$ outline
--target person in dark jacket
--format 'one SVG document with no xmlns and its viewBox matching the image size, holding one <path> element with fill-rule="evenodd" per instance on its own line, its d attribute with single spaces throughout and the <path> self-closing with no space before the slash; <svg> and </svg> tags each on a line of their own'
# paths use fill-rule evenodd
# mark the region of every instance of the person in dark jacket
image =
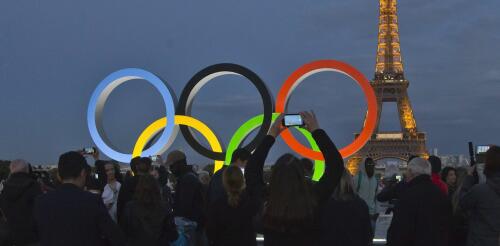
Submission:
<svg viewBox="0 0 500 246">
<path fill-rule="evenodd" d="M 224 193 L 215 200 L 208 208 L 207 225 L 207 234 L 210 245 L 225 246 L 256 246 L 256 232 L 253 221 L 254 216 L 258 213 L 261 203 L 259 199 L 262 195 L 262 190 L 263 186 L 260 186 L 258 180 L 262 180 L 262 173 L 255 175 L 247 176 L 248 186 L 246 186 L 244 176 L 240 168 L 234 164 L 225 168 L 223 175 L 223 183 Z"/>
<path fill-rule="evenodd" d="M 72 151 L 64 154 L 60 156 L 58 164 L 58 173 L 62 180 L 62 185 L 55 190 L 40 197 L 36 200 L 34 212 L 39 233 L 41 246 L 91 246 L 107 245 L 120 246 L 125 245 L 124 236 L 119 227 L 112 220 L 100 196 L 91 193 L 83 190 L 86 178 L 88 174 L 86 170 L 88 165 L 85 159 L 80 153 Z"/>
<path fill-rule="evenodd" d="M 26 161 L 17 159 L 11 162 L 10 165 L 10 169 L 11 175 L 4 184 L 4 188 L 0 196 L 0 207 L 4 214 L 7 220 L 10 232 L 9 245 L 21 246 L 34 244 L 39 242 L 36 224 L 33 214 L 33 210 L 35 198 L 43 193 L 38 182 L 29 175 L 29 165 Z"/>
<path fill-rule="evenodd" d="M 395 208 L 393 218 L 387 236 L 387 245 L 392 246 L 405 246 L 409 245 L 420 246 L 438 246 L 447 245 L 452 210 L 450 201 L 447 197 L 431 180 L 431 165 L 427 160 L 420 158 L 414 158 L 409 162 L 406 177 L 408 182 L 406 190 L 401 196 L 399 202 Z"/>
<path fill-rule="evenodd" d="M 161 199 L 160 188 L 156 179 L 152 176 L 147 174 L 139 176 L 139 180 L 135 192 L 135 199 L 127 203 L 121 223 L 121 227 L 127 236 L 129 246 L 152 246 L 169 245 L 170 242 L 176 240 L 178 236 L 174 221 L 172 208 Z"/>
<path fill-rule="evenodd" d="M 372 226 L 368 207 L 365 201 L 358 196 L 354 189 L 351 175 L 345 170 L 340 181 L 340 182 L 329 201 L 325 204 L 321 211 L 321 219 L 319 245 L 329 246 L 331 245 L 354 246 L 367 246 L 371 245 L 373 236 Z"/>
<path fill-rule="evenodd" d="M 222 180 L 223 173 L 226 167 L 224 166 L 212 176 L 208 188 L 206 198 L 207 196 L 207 204 L 209 205 L 221 197 L 223 197 L 225 193 Z M 248 160 L 251 154 L 249 151 L 243 148 L 239 148 L 234 151 L 232 155 L 231 164 L 236 166 L 243 170 L 245 169 Z"/>
<path fill-rule="evenodd" d="M 500 230 L 500 147 L 496 146 L 492 146 L 486 153 L 484 174 L 486 175 L 486 183 L 474 185 L 474 177 L 472 176 L 473 170 L 471 169 L 468 176 L 465 181 L 460 192 L 461 196 L 459 204 L 464 211 L 469 212 L 469 228 L 467 246 L 497 246 L 500 244 L 499 240 Z"/>
<path fill-rule="evenodd" d="M 139 180 L 140 176 L 149 174 L 152 166 L 152 162 L 150 158 L 144 157 L 136 157 L 131 160 L 130 166 L 133 167 L 135 175 L 130 177 L 125 180 L 121 187 L 118 195 L 117 206 L 117 221 L 120 222 L 126 204 L 134 199 L 135 190 Z"/>
<path fill-rule="evenodd" d="M 175 187 L 173 198 L 175 220 L 179 231 L 184 231 L 191 244 L 196 244 L 204 240 L 203 232 L 204 222 L 204 210 L 203 190 L 202 185 L 197 176 L 187 162 L 185 154 L 180 151 L 176 150 L 168 154 L 166 162 L 169 166 L 171 171 L 175 176 L 177 181 Z"/>
<path fill-rule="evenodd" d="M 304 174 L 304 170 L 299 159 L 291 154 L 285 154 L 278 159 L 272 170 L 269 188 L 269 197 L 263 212 L 264 242 L 265 246 L 284 245 L 312 245 L 319 236 L 319 219 L 321 215 L 319 208 L 326 203 L 335 189 L 344 171 L 344 165 L 342 157 L 333 143 L 325 132 L 320 129 L 314 113 L 310 112 L 302 112 L 305 129 L 309 130 L 317 143 L 325 159 L 325 172 L 319 181 L 310 186 Z M 282 124 L 283 115 L 280 115 L 273 124 L 268 134 L 262 141 L 253 154 L 247 164 L 246 176 L 256 176 L 263 172 L 263 167 L 267 156 L 276 139 L 285 128 Z M 262 186 L 262 179 L 258 181 Z"/>
<path fill-rule="evenodd" d="M 454 196 L 455 192 L 457 189 L 457 176 L 456 169 L 452 167 L 444 167 L 441 173 L 441 180 L 447 185 L 448 189 L 448 195 L 451 199 Z"/>
</svg>

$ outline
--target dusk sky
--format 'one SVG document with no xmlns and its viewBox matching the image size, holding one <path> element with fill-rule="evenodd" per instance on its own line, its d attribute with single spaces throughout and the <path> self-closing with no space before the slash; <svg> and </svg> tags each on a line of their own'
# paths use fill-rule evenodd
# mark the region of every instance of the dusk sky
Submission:
<svg viewBox="0 0 500 246">
<path fill-rule="evenodd" d="M 0 1 L 0 159 L 24 158 L 34 164 L 56 163 L 60 153 L 94 145 L 87 128 L 86 112 L 90 97 L 99 82 L 109 74 L 122 68 L 135 67 L 145 69 L 159 76 L 170 85 L 178 96 L 191 77 L 200 70 L 210 65 L 223 62 L 237 63 L 251 69 L 264 80 L 275 99 L 284 80 L 301 65 L 319 59 L 332 59 L 344 61 L 356 67 L 370 80 L 374 74 L 378 21 L 378 0 L 336 0 L 236 1 L 232 0 L 198 1 L 185 0 L 177 1 L 88 0 L 84 1 L 52 0 L 28 0 L 24 1 Z M 398 4 L 399 25 L 405 76 L 410 82 L 409 93 L 418 129 L 427 133 L 427 149 L 438 148 L 441 154 L 466 154 L 468 140 L 478 144 L 500 143 L 500 0 L 471 0 L 400 0 Z M 356 83 L 344 75 L 327 72 L 308 78 L 295 90 L 288 108 L 289 112 L 314 109 L 321 124 L 340 148 L 350 143 L 361 127 L 366 105 L 363 95 Z M 214 80 L 201 89 L 193 104 L 193 115 L 211 127 L 225 146 L 236 129 L 249 118 L 263 112 L 263 106 L 257 90 L 244 78 L 229 75 Z M 160 94 L 145 81 L 135 80 L 122 85 L 110 95 L 104 110 L 104 125 L 110 139 L 121 151 L 130 153 L 140 132 L 153 121 L 164 116 L 164 107 Z M 382 115 L 381 130 L 399 130 L 395 104 L 386 104 Z M 207 163 L 211 161 L 192 151 L 180 133 L 172 148 L 185 150 L 191 163 Z M 280 154 L 292 151 L 280 139 L 267 161 L 274 161 Z"/>
</svg>

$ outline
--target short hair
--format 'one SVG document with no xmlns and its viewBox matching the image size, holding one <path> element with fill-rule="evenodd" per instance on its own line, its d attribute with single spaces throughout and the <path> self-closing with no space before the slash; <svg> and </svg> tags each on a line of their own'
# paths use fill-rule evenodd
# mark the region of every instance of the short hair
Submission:
<svg viewBox="0 0 500 246">
<path fill-rule="evenodd" d="M 429 157 L 428 160 L 430 162 L 432 169 L 432 173 L 437 173 L 441 172 L 442 166 L 441 159 L 438 157 L 433 155 Z"/>
<path fill-rule="evenodd" d="M 251 154 L 250 151 L 247 150 L 243 148 L 238 148 L 233 152 L 231 162 L 232 163 L 236 162 L 237 160 L 246 161 L 250 158 Z"/>
<path fill-rule="evenodd" d="M 25 173 L 29 173 L 29 163 L 26 161 L 22 159 L 17 159 L 10 162 L 10 172 L 13 173 L 18 173 L 22 172 Z"/>
<path fill-rule="evenodd" d="M 413 158 L 408 164 L 408 168 L 410 172 L 416 176 L 423 175 L 431 175 L 431 164 L 426 160 L 422 158 L 418 157 L 417 158 Z"/>
<path fill-rule="evenodd" d="M 175 150 L 171 152 L 170 152 L 167 157 L 166 162 L 167 165 L 171 165 L 177 162 L 184 161 L 185 164 L 187 164 L 187 160 L 186 162 L 187 157 L 186 157 L 185 153 L 179 150 Z"/>
<path fill-rule="evenodd" d="M 131 166 L 133 166 L 135 170 L 133 170 L 134 173 L 138 173 L 142 174 L 149 173 L 150 169 L 151 171 L 152 162 L 150 158 L 144 157 L 134 157 L 131 161 Z"/>
<path fill-rule="evenodd" d="M 80 176 L 82 170 L 88 170 L 89 166 L 85 158 L 79 153 L 74 151 L 70 151 L 63 154 L 59 157 L 58 166 L 58 173 L 62 180 L 76 178 Z"/>
<path fill-rule="evenodd" d="M 498 146 L 491 146 L 487 152 L 486 151 L 484 173 L 486 177 L 490 177 L 498 173 L 500 173 L 500 147 Z"/>
</svg>

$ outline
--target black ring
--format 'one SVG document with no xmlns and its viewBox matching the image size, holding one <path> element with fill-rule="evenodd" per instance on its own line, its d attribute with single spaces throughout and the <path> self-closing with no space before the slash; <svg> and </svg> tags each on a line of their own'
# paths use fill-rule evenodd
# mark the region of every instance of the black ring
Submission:
<svg viewBox="0 0 500 246">
<path fill-rule="evenodd" d="M 194 98 L 200 89 L 213 78 L 223 75 L 224 74 L 216 75 L 218 73 L 234 73 L 245 77 L 252 82 L 259 92 L 264 104 L 264 116 L 263 123 L 254 139 L 244 147 L 244 148 L 252 152 L 267 134 L 272 122 L 272 115 L 274 111 L 274 101 L 265 83 L 252 71 L 240 65 L 228 63 L 222 63 L 209 66 L 195 74 L 184 88 L 180 97 L 176 114 L 190 116 L 191 112 L 191 108 Z M 189 127 L 181 125 L 180 128 L 183 135 L 188 144 L 196 151 L 206 157 L 215 160 L 225 160 L 226 152 L 220 153 L 214 152 L 200 144 L 193 135 L 189 128 Z M 210 77 L 211 74 L 215 77 Z"/>
</svg>

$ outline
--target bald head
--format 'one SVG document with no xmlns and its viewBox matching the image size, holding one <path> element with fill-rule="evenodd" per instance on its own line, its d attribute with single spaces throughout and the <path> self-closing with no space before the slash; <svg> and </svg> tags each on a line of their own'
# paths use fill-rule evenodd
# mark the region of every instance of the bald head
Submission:
<svg viewBox="0 0 500 246">
<path fill-rule="evenodd" d="M 29 173 L 29 165 L 27 161 L 21 159 L 17 159 L 10 162 L 10 172 L 13 173 L 19 173 L 23 172 L 25 173 Z"/>
</svg>

